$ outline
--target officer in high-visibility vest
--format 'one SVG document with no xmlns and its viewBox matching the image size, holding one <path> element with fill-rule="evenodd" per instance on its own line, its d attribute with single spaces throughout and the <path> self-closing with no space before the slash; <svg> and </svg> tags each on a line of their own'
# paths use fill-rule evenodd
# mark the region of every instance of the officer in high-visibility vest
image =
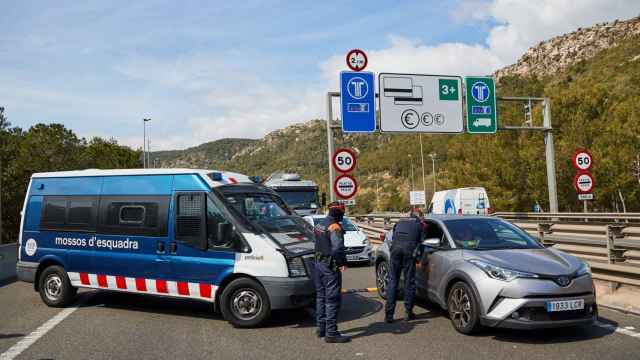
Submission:
<svg viewBox="0 0 640 360">
<path fill-rule="evenodd" d="M 387 298 L 385 309 L 385 322 L 392 323 L 395 310 L 397 294 L 397 289 L 401 274 L 404 273 L 404 292 L 405 320 L 409 321 L 415 319 L 415 315 L 413 311 L 415 292 L 415 280 L 416 258 L 420 257 L 421 243 L 425 232 L 422 220 L 422 212 L 418 209 L 413 209 L 410 218 L 399 221 L 394 227 L 390 251 L 390 263 Z"/>
<path fill-rule="evenodd" d="M 350 337 L 344 336 L 337 329 L 337 318 L 341 303 L 342 274 L 346 269 L 346 258 L 342 225 L 341 224 L 345 211 L 345 206 L 337 202 L 331 202 L 329 206 L 329 213 L 326 219 L 315 226 L 314 230 L 316 239 L 315 246 L 315 264 L 314 279 L 316 291 L 316 322 L 317 328 L 316 333 L 318 337 L 324 337 L 327 343 L 343 343 L 351 341 Z"/>
</svg>

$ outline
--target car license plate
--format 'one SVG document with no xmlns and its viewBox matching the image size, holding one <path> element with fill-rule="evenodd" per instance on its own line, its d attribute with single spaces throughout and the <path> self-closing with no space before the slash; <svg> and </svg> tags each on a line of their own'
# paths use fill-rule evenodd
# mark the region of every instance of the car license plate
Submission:
<svg viewBox="0 0 640 360">
<path fill-rule="evenodd" d="M 575 310 L 579 310 L 584 309 L 584 299 L 579 299 L 575 300 L 555 301 L 546 302 L 546 308 L 548 312 L 568 311 Z"/>
<path fill-rule="evenodd" d="M 358 260 L 358 257 L 355 255 L 347 255 L 347 260 L 350 261 L 354 261 Z"/>
</svg>

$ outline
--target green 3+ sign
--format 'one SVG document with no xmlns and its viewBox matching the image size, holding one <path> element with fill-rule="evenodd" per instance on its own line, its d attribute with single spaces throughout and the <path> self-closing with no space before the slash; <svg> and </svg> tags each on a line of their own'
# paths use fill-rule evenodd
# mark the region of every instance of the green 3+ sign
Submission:
<svg viewBox="0 0 640 360">
<path fill-rule="evenodd" d="M 497 130 L 497 113 L 495 84 L 493 78 L 487 77 L 465 77 L 466 94 L 467 130 L 470 133 L 495 133 Z"/>
<path fill-rule="evenodd" d="M 454 79 L 438 79 L 439 95 L 439 100 L 459 100 L 458 87 L 458 80 Z"/>
</svg>

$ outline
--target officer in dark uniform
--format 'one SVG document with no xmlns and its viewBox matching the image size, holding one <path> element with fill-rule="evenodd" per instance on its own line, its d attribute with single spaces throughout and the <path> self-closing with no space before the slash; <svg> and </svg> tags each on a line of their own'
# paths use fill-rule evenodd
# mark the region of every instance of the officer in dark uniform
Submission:
<svg viewBox="0 0 640 360">
<path fill-rule="evenodd" d="M 327 343 L 343 343 L 351 341 L 349 337 L 341 335 L 337 328 L 337 318 L 341 303 L 342 272 L 346 270 L 346 257 L 343 237 L 344 233 L 341 224 L 345 211 L 344 205 L 333 201 L 329 206 L 329 213 L 325 221 L 318 224 L 314 230 L 316 239 L 315 246 L 315 264 L 314 279 L 316 291 L 316 320 L 317 328 L 316 332 L 318 337 L 324 337 Z"/>
<path fill-rule="evenodd" d="M 396 304 L 397 291 L 398 284 L 402 273 L 404 273 L 404 290 L 405 320 L 409 321 L 415 319 L 413 308 L 415 293 L 415 272 L 416 266 L 415 259 L 420 256 L 421 244 L 424 234 L 424 229 L 422 221 L 422 212 L 418 209 L 413 209 L 410 218 L 399 221 L 394 227 L 390 251 L 390 265 L 387 298 L 385 309 L 385 322 L 392 323 Z"/>
</svg>

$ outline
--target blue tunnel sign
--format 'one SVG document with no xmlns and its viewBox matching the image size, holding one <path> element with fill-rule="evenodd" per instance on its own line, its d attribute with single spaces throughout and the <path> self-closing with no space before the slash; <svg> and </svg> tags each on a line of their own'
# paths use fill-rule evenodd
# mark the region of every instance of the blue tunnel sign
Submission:
<svg viewBox="0 0 640 360">
<path fill-rule="evenodd" d="M 342 122 L 342 128 L 343 132 L 374 132 L 376 129 L 376 118 L 374 76 L 373 72 L 354 72 L 342 71 L 340 75 L 341 91 L 340 91 Z"/>
</svg>

